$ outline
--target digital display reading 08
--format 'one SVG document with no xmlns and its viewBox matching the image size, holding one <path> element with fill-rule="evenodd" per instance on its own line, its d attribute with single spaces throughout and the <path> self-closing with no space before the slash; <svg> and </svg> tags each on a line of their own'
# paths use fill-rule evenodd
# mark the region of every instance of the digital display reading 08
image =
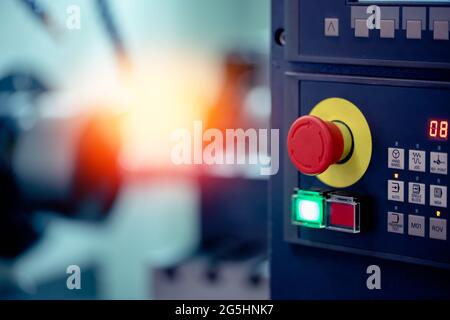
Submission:
<svg viewBox="0 0 450 320">
<path fill-rule="evenodd" d="M 449 123 L 448 120 L 440 120 L 432 119 L 429 121 L 428 128 L 428 137 L 433 140 L 448 140 Z"/>
</svg>

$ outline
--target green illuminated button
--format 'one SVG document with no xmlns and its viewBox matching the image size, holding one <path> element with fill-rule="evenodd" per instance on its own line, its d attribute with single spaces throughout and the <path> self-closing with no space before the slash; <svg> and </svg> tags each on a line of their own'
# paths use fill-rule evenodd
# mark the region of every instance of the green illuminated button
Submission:
<svg viewBox="0 0 450 320">
<path fill-rule="evenodd" d="M 303 226 L 311 228 L 325 228 L 324 219 L 324 197 L 321 192 L 301 190 L 297 190 L 293 196 L 292 207 L 293 205 L 292 215 L 293 223 Z"/>
</svg>

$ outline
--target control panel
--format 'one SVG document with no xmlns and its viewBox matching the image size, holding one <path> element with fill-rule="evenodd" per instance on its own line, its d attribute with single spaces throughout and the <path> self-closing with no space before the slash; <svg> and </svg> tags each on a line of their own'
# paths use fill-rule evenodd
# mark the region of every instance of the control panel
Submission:
<svg viewBox="0 0 450 320">
<path fill-rule="evenodd" d="M 365 298 L 450 297 L 450 253 L 448 195 L 449 180 L 448 171 L 450 104 L 450 1 L 286 0 L 273 2 L 272 86 L 273 100 L 273 125 L 279 127 L 286 140 L 280 174 L 272 179 L 272 295 L 276 298 Z M 368 266 L 380 266 L 385 280 L 383 290 L 370 290 L 366 284 Z M 276 38 L 284 35 L 283 42 Z"/>
<path fill-rule="evenodd" d="M 285 103 L 292 107 L 291 123 L 285 123 L 289 129 L 287 137 L 288 171 L 292 172 L 293 177 L 287 190 L 291 191 L 292 204 L 290 215 L 286 215 L 286 236 L 289 241 L 300 242 L 304 241 L 343 247 L 350 251 L 355 249 L 370 250 L 370 254 L 405 256 L 430 264 L 439 263 L 450 264 L 450 246 L 447 228 L 448 212 L 447 208 L 448 164 L 448 120 L 450 96 L 450 86 L 445 89 L 445 85 L 420 82 L 406 86 L 399 80 L 377 79 L 299 74 L 287 74 L 286 85 L 295 88 L 295 94 L 290 94 Z"/>
</svg>

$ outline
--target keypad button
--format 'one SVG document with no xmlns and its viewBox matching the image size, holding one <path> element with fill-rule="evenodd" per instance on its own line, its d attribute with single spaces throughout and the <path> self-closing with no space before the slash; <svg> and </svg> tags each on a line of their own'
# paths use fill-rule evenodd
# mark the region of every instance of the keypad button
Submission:
<svg viewBox="0 0 450 320">
<path fill-rule="evenodd" d="M 362 38 L 368 38 L 369 36 L 369 30 L 367 26 L 367 20 L 365 19 L 356 19 L 355 22 L 355 37 Z"/>
<path fill-rule="evenodd" d="M 425 184 L 418 183 L 414 183 L 410 182 L 409 185 L 409 193 L 408 202 L 411 203 L 425 205 L 425 191 L 426 187 Z"/>
<path fill-rule="evenodd" d="M 414 236 L 421 237 L 425 237 L 425 217 L 421 216 L 413 215 L 409 215 L 408 220 L 408 234 Z"/>
<path fill-rule="evenodd" d="M 403 234 L 404 232 L 404 215 L 400 213 L 392 212 L 388 212 L 388 224 L 387 228 L 388 232 L 393 233 Z"/>
<path fill-rule="evenodd" d="M 415 150 L 409 150 L 409 171 L 425 172 L 426 170 L 426 153 L 425 151 Z"/>
<path fill-rule="evenodd" d="M 402 202 L 404 202 L 404 181 L 390 180 L 388 182 L 388 200 Z"/>
<path fill-rule="evenodd" d="M 447 238 L 447 221 L 443 219 L 434 218 L 430 218 L 429 238 L 433 239 L 442 240 L 446 240 Z"/>
<path fill-rule="evenodd" d="M 449 21 L 434 21 L 434 32 L 433 34 L 434 40 L 449 40 Z"/>
<path fill-rule="evenodd" d="M 395 20 L 381 20 L 380 27 L 380 38 L 390 39 L 394 39 L 395 37 Z"/>
<path fill-rule="evenodd" d="M 400 148 L 389 148 L 388 151 L 388 167 L 394 169 L 399 169 L 403 170 L 405 166 L 404 161 L 405 163 L 405 150 Z"/>
<path fill-rule="evenodd" d="M 406 23 L 406 37 L 407 39 L 418 40 L 422 38 L 422 21 L 420 20 L 408 20 Z"/>
<path fill-rule="evenodd" d="M 447 206 L 447 188 L 446 186 L 434 185 L 430 185 L 430 205 L 433 206 L 446 208 Z"/>
<path fill-rule="evenodd" d="M 338 37 L 339 35 L 339 19 L 335 18 L 325 18 L 325 24 L 324 29 L 325 27 L 325 31 L 324 33 L 326 37 Z"/>
<path fill-rule="evenodd" d="M 447 160 L 448 156 L 447 153 L 434 152 L 430 152 L 430 172 L 436 174 L 442 174 L 447 175 L 448 166 L 447 165 Z"/>
</svg>

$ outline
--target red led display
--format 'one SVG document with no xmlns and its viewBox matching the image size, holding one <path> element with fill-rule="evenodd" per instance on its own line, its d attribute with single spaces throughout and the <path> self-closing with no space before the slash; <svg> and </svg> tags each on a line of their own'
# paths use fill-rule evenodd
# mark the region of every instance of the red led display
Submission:
<svg viewBox="0 0 450 320">
<path fill-rule="evenodd" d="M 429 138 L 434 139 L 443 140 L 447 140 L 448 138 L 448 133 L 449 127 L 448 129 L 449 124 L 447 120 L 436 120 L 432 119 L 434 120 L 430 120 L 428 128 L 428 134 Z"/>
</svg>

